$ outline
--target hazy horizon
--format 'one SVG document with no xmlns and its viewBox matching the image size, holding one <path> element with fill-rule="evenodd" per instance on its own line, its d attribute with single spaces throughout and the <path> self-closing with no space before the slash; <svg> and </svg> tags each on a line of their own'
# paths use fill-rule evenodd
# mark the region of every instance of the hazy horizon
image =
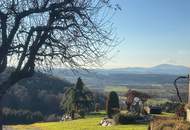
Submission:
<svg viewBox="0 0 190 130">
<path fill-rule="evenodd" d="M 158 64 L 147 66 L 149 65 L 145 66 L 137 66 L 139 65 L 134 66 L 130 66 L 122 67 L 124 66 L 118 67 L 103 67 L 105 66 L 101 67 L 97 67 L 97 69 L 103 68 L 104 69 L 113 69 L 122 68 L 120 69 L 125 68 L 150 68 L 162 65 L 170 65 L 174 66 L 172 65 L 177 66 L 181 66 L 190 68 L 190 66 L 183 65 L 179 64 L 174 64 L 164 63 L 162 64 Z"/>
</svg>

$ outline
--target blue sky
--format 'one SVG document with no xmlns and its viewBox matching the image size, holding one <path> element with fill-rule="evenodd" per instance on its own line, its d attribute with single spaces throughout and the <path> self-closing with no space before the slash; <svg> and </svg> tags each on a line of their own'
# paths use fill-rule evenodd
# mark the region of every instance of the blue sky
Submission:
<svg viewBox="0 0 190 130">
<path fill-rule="evenodd" d="M 118 35 L 121 39 L 125 39 L 115 50 L 119 50 L 114 56 L 104 67 L 114 68 L 117 67 L 134 67 L 138 66 L 147 67 L 156 65 L 161 64 L 175 64 L 189 66 L 190 68 L 190 0 L 115 0 L 115 2 L 119 3 L 122 9 L 122 10 L 117 12 L 112 20 L 112 21 L 117 29 L 116 30 Z"/>
</svg>

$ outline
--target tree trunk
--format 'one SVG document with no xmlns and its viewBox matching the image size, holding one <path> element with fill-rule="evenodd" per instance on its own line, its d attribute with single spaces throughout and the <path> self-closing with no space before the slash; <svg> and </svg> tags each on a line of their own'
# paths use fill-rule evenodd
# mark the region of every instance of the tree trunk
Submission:
<svg viewBox="0 0 190 130">
<path fill-rule="evenodd" d="M 2 101 L 1 103 L 2 99 L 2 96 L 0 96 L 0 130 L 4 129 L 3 128 L 3 120 L 2 107 Z"/>
</svg>

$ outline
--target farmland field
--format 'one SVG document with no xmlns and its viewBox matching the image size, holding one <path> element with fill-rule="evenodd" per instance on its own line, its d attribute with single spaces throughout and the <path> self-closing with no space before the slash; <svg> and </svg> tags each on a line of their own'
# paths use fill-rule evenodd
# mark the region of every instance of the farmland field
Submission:
<svg viewBox="0 0 190 130">
<path fill-rule="evenodd" d="M 128 90 L 127 86 L 106 86 L 104 89 L 105 92 L 109 92 L 113 91 L 117 92 L 121 93 L 119 92 L 126 93 Z"/>
</svg>

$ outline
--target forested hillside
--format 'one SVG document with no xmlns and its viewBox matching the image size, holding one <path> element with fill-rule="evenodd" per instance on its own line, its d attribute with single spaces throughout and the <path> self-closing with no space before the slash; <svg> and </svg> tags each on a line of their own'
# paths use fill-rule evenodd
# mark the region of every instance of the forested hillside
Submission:
<svg viewBox="0 0 190 130">
<path fill-rule="evenodd" d="M 52 114 L 56 113 L 57 114 L 62 113 L 59 106 L 62 98 L 63 94 L 67 88 L 72 86 L 74 85 L 65 80 L 61 80 L 58 78 L 38 72 L 36 72 L 34 76 L 30 78 L 22 80 L 9 90 L 5 96 L 4 97 L 2 102 L 3 106 L 3 110 L 5 115 L 5 120 L 7 116 L 16 116 L 19 112 L 20 116 L 29 115 L 37 114 L 37 115 L 42 117 L 47 116 L 47 117 Z M 10 72 L 12 68 L 9 68 L 3 75 L 1 81 L 9 75 L 9 71 Z M 14 122 L 14 120 L 10 121 L 11 118 L 9 117 L 9 121 L 7 122 Z"/>
</svg>

